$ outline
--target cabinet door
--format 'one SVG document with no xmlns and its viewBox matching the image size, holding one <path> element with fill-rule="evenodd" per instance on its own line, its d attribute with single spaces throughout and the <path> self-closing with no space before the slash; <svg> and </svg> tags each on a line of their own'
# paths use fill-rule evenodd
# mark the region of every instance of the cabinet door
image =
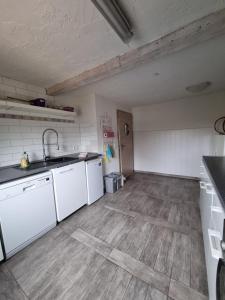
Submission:
<svg viewBox="0 0 225 300">
<path fill-rule="evenodd" d="M 2 235 L 6 254 L 7 258 L 21 249 L 42 232 L 55 225 L 56 221 L 53 187 L 52 184 L 52 178 L 49 174 L 49 176 L 26 182 L 1 190 L 0 209 L 0 215 Z"/>
<path fill-rule="evenodd" d="M 202 226 L 202 228 L 203 230 L 205 225 L 205 221 L 206 211 L 205 213 L 206 207 L 206 182 L 204 181 L 200 181 L 200 210 Z"/>
<path fill-rule="evenodd" d="M 213 197 L 213 205 L 211 208 L 211 212 L 213 224 L 213 229 L 219 232 L 221 236 L 222 239 L 224 235 L 224 230 L 225 214 L 223 208 L 217 195 L 218 194 L 214 194 Z"/>
<path fill-rule="evenodd" d="M 80 162 L 78 163 L 72 164 L 64 167 L 52 170 L 53 174 L 55 195 L 57 215 L 58 222 L 62 220 L 87 203 L 87 190 L 86 181 L 85 162 Z"/>
<path fill-rule="evenodd" d="M 0 243 L 0 261 L 2 261 L 4 259 L 3 252 L 1 244 L 1 240 Z"/>
</svg>

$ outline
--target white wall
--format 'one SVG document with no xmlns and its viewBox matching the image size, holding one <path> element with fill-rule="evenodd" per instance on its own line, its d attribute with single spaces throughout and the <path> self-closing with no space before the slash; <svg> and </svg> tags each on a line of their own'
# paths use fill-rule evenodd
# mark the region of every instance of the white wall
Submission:
<svg viewBox="0 0 225 300">
<path fill-rule="evenodd" d="M 129 109 L 125 107 L 122 107 L 111 99 L 107 99 L 102 97 L 98 95 L 97 94 L 95 98 L 96 104 L 97 125 L 98 133 L 98 145 L 99 153 L 103 153 L 104 148 L 104 144 L 108 143 L 113 146 L 114 153 L 114 157 L 109 161 L 104 163 L 104 170 L 105 174 L 107 174 L 113 172 L 120 172 L 119 155 L 118 143 L 117 126 L 117 109 L 121 109 L 126 111 Z M 106 115 L 111 122 L 111 126 L 114 132 L 115 136 L 114 138 L 107 139 L 103 138 L 103 134 L 102 121 Z"/>
<path fill-rule="evenodd" d="M 115 172 L 119 171 L 119 153 L 118 148 L 117 125 L 117 109 L 125 110 L 126 111 L 130 111 L 130 109 L 122 106 L 115 102 L 111 99 L 105 98 L 99 95 L 91 94 L 84 95 L 80 95 L 75 92 L 71 92 L 64 95 L 59 96 L 55 97 L 55 102 L 58 104 L 77 105 L 79 112 L 79 122 L 81 126 L 81 150 L 86 151 L 94 151 L 103 154 L 104 147 L 103 146 L 107 141 L 106 139 L 103 140 L 102 118 L 107 115 L 111 122 L 112 128 L 115 134 L 115 138 L 107 140 L 108 142 L 113 144 L 114 153 L 114 157 L 108 162 L 104 162 L 104 173 L 107 174 L 111 172 Z"/>
<path fill-rule="evenodd" d="M 215 135 L 213 128 L 213 124 L 216 119 L 222 115 L 225 115 L 225 92 L 196 97 L 188 98 L 170 102 L 133 108 L 134 126 L 134 162 L 135 170 L 154 172 L 169 174 L 198 177 L 200 160 L 202 155 L 223 155 L 224 147 L 224 137 Z"/>
<path fill-rule="evenodd" d="M 76 106 L 79 112 L 78 121 L 80 125 L 81 142 L 80 151 L 98 152 L 98 143 L 97 124 L 96 113 L 95 94 L 79 95 L 78 96 L 75 92 L 71 92 L 55 97 L 55 103 L 61 105 Z"/>
</svg>

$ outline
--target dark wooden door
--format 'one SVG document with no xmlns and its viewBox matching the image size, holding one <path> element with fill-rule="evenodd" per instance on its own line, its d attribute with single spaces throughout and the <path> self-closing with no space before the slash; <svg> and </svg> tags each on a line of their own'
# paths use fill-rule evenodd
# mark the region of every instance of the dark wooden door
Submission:
<svg viewBox="0 0 225 300">
<path fill-rule="evenodd" d="M 120 168 L 121 172 L 124 176 L 128 176 L 132 174 L 134 169 L 134 161 L 133 140 L 133 121 L 132 114 L 130 113 L 118 110 L 117 112 L 117 116 L 118 138 L 119 144 L 120 164 Z"/>
</svg>

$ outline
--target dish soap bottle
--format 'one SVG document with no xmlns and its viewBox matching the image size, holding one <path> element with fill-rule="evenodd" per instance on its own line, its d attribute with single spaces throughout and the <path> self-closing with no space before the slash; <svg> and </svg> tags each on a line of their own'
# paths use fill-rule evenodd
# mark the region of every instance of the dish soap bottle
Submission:
<svg viewBox="0 0 225 300">
<path fill-rule="evenodd" d="M 24 152 L 20 162 L 20 167 L 23 169 L 27 168 L 29 165 L 29 161 L 28 154 L 25 152 Z"/>
</svg>

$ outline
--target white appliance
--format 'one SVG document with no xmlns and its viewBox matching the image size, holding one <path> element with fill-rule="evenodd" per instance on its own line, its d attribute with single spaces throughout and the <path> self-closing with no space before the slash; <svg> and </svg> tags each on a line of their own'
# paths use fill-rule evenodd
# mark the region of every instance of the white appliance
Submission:
<svg viewBox="0 0 225 300">
<path fill-rule="evenodd" d="M 88 201 L 88 205 L 92 204 L 94 202 L 100 198 L 104 195 L 103 178 L 102 161 L 101 157 L 97 159 L 91 160 L 86 162 L 86 173 L 87 181 Z"/>
<path fill-rule="evenodd" d="M 57 168 L 52 170 L 54 186 L 56 207 L 57 219 L 59 221 L 61 221 L 81 207 L 87 203 L 87 189 L 86 182 L 85 165 L 85 161 L 72 164 L 59 168 Z"/>
<path fill-rule="evenodd" d="M 56 216 L 54 198 L 54 194 L 52 182 L 52 177 L 50 172 L 46 172 L 41 174 L 7 183 L 0 186 L 0 219 L 2 235 L 6 257 L 8 258 L 23 248 L 55 226 L 56 226 Z"/>
</svg>

